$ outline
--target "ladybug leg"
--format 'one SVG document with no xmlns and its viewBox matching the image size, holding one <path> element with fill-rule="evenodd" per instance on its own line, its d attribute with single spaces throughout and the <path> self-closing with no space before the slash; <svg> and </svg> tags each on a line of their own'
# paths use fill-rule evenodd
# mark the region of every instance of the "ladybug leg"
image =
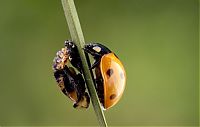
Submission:
<svg viewBox="0 0 200 127">
<path fill-rule="evenodd" d="M 95 59 L 94 63 L 93 64 L 89 69 L 93 69 L 99 65 L 101 60 L 99 59 Z"/>
<path fill-rule="evenodd" d="M 100 67 L 98 65 L 95 69 L 96 79 L 95 78 L 96 87 L 95 85 L 97 92 L 97 94 L 101 103 L 104 104 L 104 92 L 103 79 L 100 71 Z"/>
<path fill-rule="evenodd" d="M 86 58 L 90 64 L 89 56 L 86 54 L 88 53 L 92 55 L 95 61 L 94 62 L 91 67 L 91 65 L 89 65 L 89 69 L 91 70 L 98 66 L 99 62 L 100 64 L 101 59 L 101 55 L 97 53 L 92 51 L 91 49 L 90 51 L 90 47 L 89 49 L 86 45 L 84 49 L 86 57 Z"/>
</svg>

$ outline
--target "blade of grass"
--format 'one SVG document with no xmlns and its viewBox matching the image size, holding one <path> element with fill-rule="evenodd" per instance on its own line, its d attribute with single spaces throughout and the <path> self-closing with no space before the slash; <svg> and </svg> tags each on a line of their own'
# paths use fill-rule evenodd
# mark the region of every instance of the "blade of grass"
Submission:
<svg viewBox="0 0 200 127">
<path fill-rule="evenodd" d="M 64 12 L 68 25 L 72 40 L 73 40 L 77 47 L 80 55 L 83 66 L 83 73 L 86 83 L 91 99 L 93 106 L 94 109 L 100 126 L 107 127 L 107 125 L 105 117 L 103 112 L 101 108 L 99 100 L 94 86 L 93 78 L 90 72 L 87 62 L 86 57 L 82 48 L 84 47 L 85 43 L 84 38 L 79 20 L 78 15 L 76 10 L 75 5 L 73 0 L 61 0 Z"/>
</svg>

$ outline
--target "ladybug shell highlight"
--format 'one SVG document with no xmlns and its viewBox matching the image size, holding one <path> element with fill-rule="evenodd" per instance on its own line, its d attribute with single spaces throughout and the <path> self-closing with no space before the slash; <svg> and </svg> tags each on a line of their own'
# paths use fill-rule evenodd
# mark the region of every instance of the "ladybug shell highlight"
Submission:
<svg viewBox="0 0 200 127">
<path fill-rule="evenodd" d="M 121 62 L 116 56 L 114 53 L 107 53 L 109 54 L 104 54 L 101 59 L 100 66 L 101 74 L 103 78 L 104 90 L 104 108 L 107 109 L 115 105 L 120 99 L 124 91 L 126 82 L 126 75 L 125 70 L 122 63 Z"/>
</svg>

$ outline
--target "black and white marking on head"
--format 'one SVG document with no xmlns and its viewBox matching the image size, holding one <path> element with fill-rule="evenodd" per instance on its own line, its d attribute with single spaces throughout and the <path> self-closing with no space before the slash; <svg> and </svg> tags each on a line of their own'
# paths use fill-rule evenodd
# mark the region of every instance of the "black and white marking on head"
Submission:
<svg viewBox="0 0 200 127">
<path fill-rule="evenodd" d="M 94 46 L 93 49 L 94 50 L 97 52 L 101 52 L 101 47 L 97 46 Z"/>
</svg>

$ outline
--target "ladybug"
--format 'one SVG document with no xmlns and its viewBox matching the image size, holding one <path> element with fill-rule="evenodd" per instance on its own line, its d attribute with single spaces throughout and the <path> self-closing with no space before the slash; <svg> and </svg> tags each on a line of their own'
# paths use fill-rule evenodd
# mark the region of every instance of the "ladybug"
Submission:
<svg viewBox="0 0 200 127">
<path fill-rule="evenodd" d="M 94 69 L 95 75 L 96 88 L 99 99 L 104 109 L 105 110 L 115 105 L 120 99 L 121 98 L 125 88 L 126 80 L 126 73 L 122 63 L 116 55 L 109 49 L 105 46 L 99 43 L 89 43 L 84 46 L 84 51 L 92 55 L 94 59 L 94 62 L 90 69 Z"/>
<path fill-rule="evenodd" d="M 65 48 L 63 48 L 59 51 L 57 53 L 55 59 L 54 57 L 53 66 L 54 76 L 62 92 L 71 99 L 74 103 L 73 107 L 76 108 L 88 108 L 89 106 L 90 100 L 89 96 L 87 92 L 85 92 L 86 88 L 85 86 L 85 82 L 82 76 L 82 65 L 79 54 L 78 53 L 77 47 L 75 45 L 72 41 L 67 40 L 66 42 L 65 40 Z M 75 69 L 75 67 L 78 72 L 77 74 L 75 70 Z M 70 62 L 72 66 L 69 66 Z"/>
</svg>

